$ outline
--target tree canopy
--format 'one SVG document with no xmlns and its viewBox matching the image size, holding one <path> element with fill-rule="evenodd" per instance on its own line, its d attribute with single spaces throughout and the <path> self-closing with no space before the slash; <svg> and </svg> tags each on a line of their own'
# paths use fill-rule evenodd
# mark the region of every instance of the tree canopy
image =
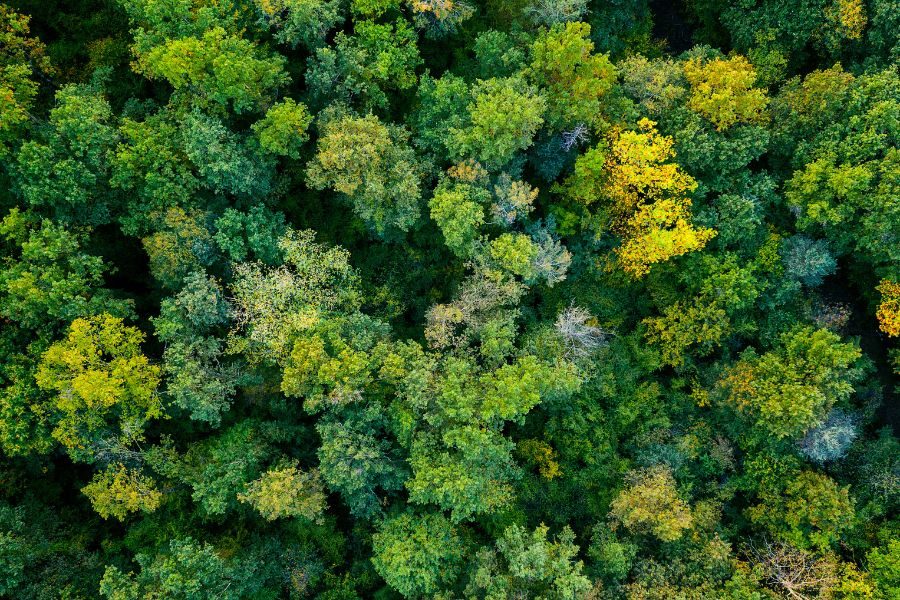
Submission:
<svg viewBox="0 0 900 600">
<path fill-rule="evenodd" d="M 8 0 L 0 8 L 0 595 L 20 599 L 626 600 L 897 600 L 900 596 L 900 107 L 900 3 L 890 0 Z"/>
</svg>

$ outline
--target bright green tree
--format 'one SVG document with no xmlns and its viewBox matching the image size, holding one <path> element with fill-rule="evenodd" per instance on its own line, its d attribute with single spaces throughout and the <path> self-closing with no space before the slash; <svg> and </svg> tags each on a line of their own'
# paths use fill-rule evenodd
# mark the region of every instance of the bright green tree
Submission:
<svg viewBox="0 0 900 600">
<path fill-rule="evenodd" d="M 372 541 L 374 553 L 372 562 L 376 570 L 390 586 L 406 597 L 411 598 L 433 596 L 455 580 L 460 573 L 466 553 L 465 545 L 456 527 L 439 513 L 423 514 L 405 513 L 382 522 Z"/>
</svg>

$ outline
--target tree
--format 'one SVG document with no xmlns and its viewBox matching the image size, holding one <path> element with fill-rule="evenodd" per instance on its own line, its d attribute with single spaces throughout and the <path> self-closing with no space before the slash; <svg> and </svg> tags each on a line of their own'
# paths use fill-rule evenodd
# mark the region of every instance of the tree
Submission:
<svg viewBox="0 0 900 600">
<path fill-rule="evenodd" d="M 739 413 L 748 417 L 760 436 L 773 439 L 795 438 L 823 422 L 828 412 L 834 405 L 847 399 L 853 391 L 853 384 L 862 374 L 855 364 L 861 354 L 856 345 L 841 342 L 839 336 L 825 329 L 815 330 L 809 327 L 798 327 L 782 335 L 777 348 L 760 356 L 752 350 L 745 351 L 740 360 L 720 382 L 725 394 L 725 402 Z"/>
<path fill-rule="evenodd" d="M 898 558 L 900 554 L 900 542 L 893 540 L 881 547 L 872 549 L 867 556 L 868 569 L 876 583 L 878 589 L 885 597 L 889 597 L 893 594 L 900 592 L 900 562 Z"/>
<path fill-rule="evenodd" d="M 138 72 L 152 79 L 163 79 L 169 82 L 176 91 L 189 90 L 200 95 L 207 100 L 223 106 L 229 106 L 237 113 L 258 111 L 275 90 L 288 82 L 288 78 L 283 69 L 285 61 L 282 56 L 265 52 L 251 42 L 229 33 L 221 27 L 214 27 L 199 36 L 191 36 L 167 40 L 145 52 L 138 53 L 135 65 Z"/>
<path fill-rule="evenodd" d="M 433 78 L 426 73 L 421 77 L 417 91 L 417 107 L 411 118 L 411 123 L 416 145 L 430 152 L 438 154 L 449 152 L 447 130 L 452 127 L 460 128 L 465 125 L 468 105 L 471 99 L 468 85 L 463 78 L 447 72 L 438 79 Z"/>
<path fill-rule="evenodd" d="M 526 14 L 538 25 L 552 26 L 562 23 L 580 21 L 588 10 L 588 2 L 584 0 L 535 0 L 526 9 Z"/>
<path fill-rule="evenodd" d="M 685 531 L 693 526 L 693 518 L 689 506 L 679 497 L 671 471 L 667 466 L 658 466 L 631 472 L 627 478 L 628 487 L 619 492 L 610 505 L 610 518 L 634 533 L 652 534 L 663 542 L 671 542 L 680 539 Z"/>
<path fill-rule="evenodd" d="M 371 561 L 376 570 L 390 586 L 406 597 L 432 596 L 454 581 L 459 576 L 466 553 L 465 545 L 456 528 L 439 513 L 429 513 L 422 515 L 404 513 L 384 521 L 372 538 L 374 555 Z"/>
<path fill-rule="evenodd" d="M 536 88 L 527 84 L 520 78 L 495 78 L 477 81 L 472 88 L 466 124 L 448 129 L 447 145 L 456 159 L 473 158 L 491 169 L 498 169 L 513 159 L 516 153 L 529 147 L 535 134 L 543 123 L 547 102 Z"/>
<path fill-rule="evenodd" d="M 285 479 L 277 476 L 273 478 L 265 477 L 266 465 L 283 456 L 276 444 L 295 442 L 296 429 L 287 424 L 283 425 L 246 418 L 214 435 L 190 446 L 183 456 L 172 453 L 165 446 L 148 458 L 154 469 L 167 476 L 172 477 L 190 486 L 192 500 L 198 505 L 199 513 L 206 517 L 225 515 L 239 509 L 239 494 L 254 504 L 261 503 L 265 517 L 279 514 L 273 503 L 287 500 L 283 498 L 262 499 L 258 494 L 267 490 L 269 484 L 276 486 Z M 260 483 L 252 483 L 262 477 Z M 251 490 L 250 496 L 243 496 Z"/>
<path fill-rule="evenodd" d="M 334 45 L 321 47 L 316 52 L 306 74 L 306 80 L 319 106 L 327 105 L 324 98 L 332 100 L 339 99 L 349 104 L 360 102 L 363 109 L 388 108 L 387 92 L 393 90 L 401 91 L 412 88 L 417 82 L 416 70 L 422 62 L 416 43 L 416 31 L 402 18 L 391 23 L 382 24 L 367 20 L 357 22 L 354 35 L 348 36 L 341 31 L 336 35 Z"/>
<path fill-rule="evenodd" d="M 114 566 L 108 566 L 100 584 L 100 593 L 110 600 L 136 600 L 163 597 L 181 600 L 199 600 L 203 598 L 216 597 L 224 600 L 237 599 L 252 590 L 240 568 L 236 568 L 218 555 L 213 547 L 207 543 L 200 543 L 191 538 L 178 538 L 170 541 L 166 549 L 157 555 L 139 554 L 136 558 L 141 570 L 137 574 L 130 572 L 126 574 Z"/>
<path fill-rule="evenodd" d="M 53 405 L 58 414 L 53 435 L 76 460 L 93 461 L 94 449 L 111 428 L 129 442 L 141 440 L 143 425 L 150 420 L 163 417 L 162 405 L 157 390 L 160 368 L 150 363 L 139 349 L 145 335 L 137 329 L 124 325 L 122 318 L 105 314 L 93 317 L 74 319 L 65 338 L 53 344 L 43 356 L 36 375 L 37 384 L 43 390 L 56 394 Z"/>
<path fill-rule="evenodd" d="M 130 314 L 129 302 L 115 298 L 103 287 L 104 273 L 109 270 L 101 257 L 89 254 L 82 249 L 89 244 L 89 238 L 78 230 L 72 231 L 49 220 L 38 220 L 33 214 L 21 212 L 13 207 L 0 223 L 0 235 L 8 244 L 0 271 L 0 314 L 28 329 L 41 330 L 52 323 L 69 322 L 76 318 L 105 311 L 122 316 Z"/>
<path fill-rule="evenodd" d="M 785 184 L 785 197 L 796 216 L 798 230 L 811 236 L 828 238 L 835 256 L 846 255 L 874 270 L 878 277 L 890 276 L 900 248 L 896 242 L 894 233 L 900 216 L 893 201 L 897 185 L 895 174 L 900 163 L 900 154 L 882 133 L 882 115 L 896 107 L 896 93 L 900 88 L 900 78 L 893 70 L 877 71 L 855 78 L 836 67 L 829 70 L 811 73 L 803 80 L 790 81 L 775 103 L 782 124 L 776 146 L 786 165 L 792 172 Z"/>
<path fill-rule="evenodd" d="M 147 222 L 147 213 L 164 212 L 169 209 L 179 207 L 183 209 L 196 205 L 198 192 L 203 186 L 196 168 L 187 155 L 181 140 L 183 133 L 178 123 L 179 116 L 169 111 L 163 110 L 140 121 L 124 117 L 119 126 L 119 143 L 109 155 L 111 168 L 110 185 L 126 192 L 125 213 L 120 219 L 123 229 L 130 234 L 145 233 L 151 224 Z"/>
<path fill-rule="evenodd" d="M 622 244 L 615 252 L 624 271 L 635 278 L 639 278 L 649 273 L 653 264 L 666 261 L 671 258 L 702 249 L 716 234 L 715 230 L 707 228 L 696 228 L 691 224 L 690 201 L 660 200 L 650 205 L 643 205 L 631 216 L 623 227 L 626 237 Z"/>
<path fill-rule="evenodd" d="M 92 481 L 81 490 L 90 500 L 93 507 L 102 518 L 107 519 L 111 516 L 121 521 L 130 513 L 140 511 L 149 513 L 157 509 L 161 501 L 162 494 L 156 489 L 154 481 L 138 472 L 121 464 L 108 465 L 105 470 L 96 474 Z"/>
<path fill-rule="evenodd" d="M 491 241 L 489 248 L 491 257 L 496 261 L 499 267 L 525 279 L 530 279 L 534 274 L 534 261 L 537 257 L 538 249 L 536 245 L 527 235 L 515 233 L 503 233 L 497 238 Z"/>
<path fill-rule="evenodd" d="M 524 221 L 534 208 L 534 203 L 540 191 L 524 181 L 515 180 L 509 175 L 504 173 L 499 177 L 494 189 L 495 202 L 491 206 L 491 213 L 497 223 L 508 227 L 517 221 Z"/>
<path fill-rule="evenodd" d="M 168 209 L 164 215 L 159 215 L 160 226 L 154 233 L 142 239 L 142 245 L 149 258 L 150 270 L 153 276 L 162 286 L 172 289 L 178 288 L 191 273 L 201 270 L 212 262 L 215 256 L 212 236 L 204 221 L 205 215 L 197 211 L 187 212 L 179 207 Z"/>
<path fill-rule="evenodd" d="M 826 240 L 814 240 L 801 235 L 786 239 L 782 248 L 782 253 L 787 273 L 800 281 L 805 285 L 812 287 L 820 285 L 825 277 L 834 273 L 837 268 L 837 262 L 830 252 Z"/>
<path fill-rule="evenodd" d="M 409 230 L 419 217 L 420 189 L 419 167 L 412 149 L 407 145 L 408 135 L 403 128 L 384 124 L 372 114 L 362 117 L 345 116 L 323 124 L 317 154 L 307 167 L 307 177 L 311 186 L 320 189 L 329 187 L 344 195 L 352 202 L 355 212 L 379 237 L 388 238 Z"/>
<path fill-rule="evenodd" d="M 299 516 L 312 521 L 322 522 L 322 514 L 325 509 L 325 493 L 318 471 L 312 470 L 305 472 L 289 461 L 278 464 L 264 473 L 261 477 L 246 485 L 246 492 L 238 494 L 238 500 L 251 505 L 266 519 L 270 521 L 278 518 Z"/>
<path fill-rule="evenodd" d="M 760 502 L 746 510 L 751 521 L 765 528 L 777 538 L 802 549 L 816 548 L 823 551 L 835 546 L 844 531 L 851 527 L 855 518 L 855 512 L 846 487 L 841 487 L 827 476 L 811 471 L 803 471 L 799 473 L 787 473 L 785 479 L 766 481 L 759 487 Z"/>
<path fill-rule="evenodd" d="M 28 120 L 39 90 L 39 85 L 35 78 L 52 74 L 54 70 L 45 52 L 45 46 L 37 39 L 30 36 L 29 17 L 18 13 L 3 5 L 0 9 L 0 88 L 0 158 L 4 158 L 21 135 Z"/>
<path fill-rule="evenodd" d="M 114 198 L 108 191 L 107 183 L 109 176 L 108 152 L 114 145 L 117 138 L 111 106 L 96 85 L 80 85 L 70 84 L 56 92 L 56 106 L 52 109 L 45 136 L 23 143 L 16 158 L 14 177 L 20 196 L 28 205 L 38 208 L 48 208 L 59 218 L 79 223 L 100 224 L 108 222 L 116 209 Z"/>
<path fill-rule="evenodd" d="M 413 437 L 410 450 L 411 477 L 406 483 L 412 502 L 419 504 L 433 503 L 446 510 L 451 510 L 454 522 L 472 519 L 476 515 L 494 513 L 509 505 L 513 497 L 513 483 L 521 474 L 511 455 L 515 445 L 501 433 L 505 422 L 523 423 L 527 413 L 545 397 L 565 397 L 578 387 L 579 381 L 568 365 L 545 365 L 532 356 L 526 355 L 509 364 L 483 371 L 469 360 L 451 356 L 436 364 L 425 357 L 418 357 L 408 369 L 409 389 L 401 385 L 403 403 L 427 425 Z M 423 406 L 419 399 L 425 391 L 435 399 L 431 406 Z"/>
<path fill-rule="evenodd" d="M 201 272 L 194 272 L 186 277 L 183 288 L 175 296 L 164 299 L 161 303 L 160 315 L 153 322 L 158 339 L 165 344 L 162 368 L 166 377 L 167 393 L 177 406 L 189 412 L 191 419 L 218 425 L 224 412 L 228 409 L 242 375 L 240 366 L 224 355 L 224 343 L 217 335 L 229 321 L 228 309 L 222 288 L 217 281 Z"/>
<path fill-rule="evenodd" d="M 329 247 L 315 242 L 315 233 L 309 230 L 302 231 L 288 230 L 278 243 L 284 255 L 284 264 L 278 267 L 268 267 L 260 263 L 242 263 L 235 266 L 235 277 L 230 289 L 233 295 L 233 333 L 241 333 L 231 339 L 251 362 L 284 360 L 291 353 L 297 335 L 313 326 L 321 315 L 337 312 L 353 312 L 360 304 L 359 275 L 349 263 L 349 253 L 341 247 Z"/>
<path fill-rule="evenodd" d="M 610 333 L 597 326 L 595 318 L 585 309 L 576 306 L 572 306 L 559 313 L 554 324 L 554 328 L 563 341 L 570 356 L 575 357 L 585 357 L 607 344 Z"/>
<path fill-rule="evenodd" d="M 253 124 L 252 128 L 257 135 L 263 149 L 273 154 L 285 156 L 295 159 L 299 158 L 299 149 L 308 139 L 307 129 L 312 120 L 312 116 L 308 114 L 306 106 L 301 103 L 296 103 L 293 99 L 287 98 L 269 108 L 264 118 Z"/>
<path fill-rule="evenodd" d="M 436 39 L 455 33 L 459 28 L 460 24 L 468 19 L 474 14 L 475 10 L 468 2 L 457 0 L 413 0 L 410 4 L 414 13 L 413 17 L 415 25 L 425 32 L 426 37 Z"/>
<path fill-rule="evenodd" d="M 895 337 L 900 336 L 900 284 L 894 282 L 886 279 L 881 281 L 877 289 L 882 295 L 882 299 L 877 310 L 877 316 L 880 328 L 884 332 L 888 335 Z"/>
<path fill-rule="evenodd" d="M 265 196 L 271 188 L 272 167 L 273 163 L 272 158 L 263 152 L 253 138 L 245 138 L 230 131 L 220 119 L 195 109 L 183 119 L 183 148 L 186 155 L 196 167 L 198 174 L 210 189 L 217 193 L 224 193 L 247 197 Z"/>
<path fill-rule="evenodd" d="M 647 327 L 646 335 L 648 342 L 659 347 L 664 362 L 673 366 L 682 366 L 690 348 L 694 347 L 694 351 L 701 356 L 710 353 L 730 331 L 730 324 L 726 312 L 718 302 L 702 298 L 696 298 L 694 302 L 688 304 L 677 302 L 663 309 L 663 316 L 645 318 L 644 323 Z"/>
<path fill-rule="evenodd" d="M 774 588 L 785 593 L 788 597 L 799 598 L 806 598 L 808 594 L 813 593 L 819 596 L 830 593 L 836 588 L 839 581 L 838 566 L 833 557 L 827 556 L 818 558 L 812 554 L 783 543 L 765 540 L 761 543 L 751 546 L 751 555 L 756 568 L 760 570 L 767 583 Z"/>
<path fill-rule="evenodd" d="M 553 25 L 550 29 L 539 34 L 531 49 L 532 58 L 530 76 L 534 83 L 547 93 L 547 122 L 552 128 L 561 129 L 583 123 L 593 127 L 602 123 L 602 99 L 611 90 L 617 73 L 606 55 L 593 55 L 594 45 L 589 38 L 591 30 L 589 24 L 578 22 Z"/>
<path fill-rule="evenodd" d="M 536 252 L 531 264 L 532 276 L 529 282 L 542 281 L 551 288 L 565 280 L 572 261 L 572 254 L 560 241 L 549 226 L 536 226 L 531 230 L 532 241 L 536 248 Z"/>
<path fill-rule="evenodd" d="M 320 423 L 316 428 L 323 442 L 318 450 L 319 468 L 323 478 L 330 489 L 339 492 L 353 514 L 364 518 L 379 514 L 382 509 L 383 498 L 386 493 L 402 489 L 407 473 L 398 452 L 383 433 L 385 429 L 385 417 L 379 407 L 372 407 L 358 413 L 354 412 L 342 420 L 330 419 Z"/>
<path fill-rule="evenodd" d="M 571 529 L 565 527 L 554 542 L 548 541 L 548 527 L 542 524 L 531 533 L 517 524 L 508 527 L 496 544 L 496 550 L 486 548 L 478 552 L 467 591 L 467 597 L 478 598 L 495 598 L 526 597 L 573 600 L 582 597 L 593 587 L 590 580 L 581 573 L 583 562 L 575 560 L 579 549 L 574 543 L 575 536 Z"/>
<path fill-rule="evenodd" d="M 698 59 L 688 60 L 684 65 L 685 75 L 691 87 L 691 94 L 686 105 L 711 121 L 719 132 L 739 123 L 758 123 L 766 118 L 765 111 L 768 101 L 764 90 L 752 87 L 756 81 L 756 73 L 750 62 L 744 57 L 737 55 L 727 59 L 716 59 L 705 61 Z"/>
<path fill-rule="evenodd" d="M 596 197 L 578 195 L 577 199 L 589 204 L 599 200 L 605 200 L 611 204 L 610 212 L 616 218 L 625 218 L 641 204 L 651 204 L 660 200 L 681 198 L 693 191 L 697 184 L 678 164 L 668 160 L 675 156 L 672 138 L 658 134 L 655 122 L 642 118 L 636 131 L 623 131 L 613 135 L 605 161 L 599 165 L 595 163 L 588 173 L 599 167 L 606 171 L 600 194 Z M 579 183 L 577 179 L 572 183 Z"/>
<path fill-rule="evenodd" d="M 576 161 L 573 172 L 562 185 L 554 188 L 573 200 L 589 206 L 601 202 L 601 226 L 610 228 L 622 238 L 622 244 L 615 251 L 622 269 L 635 278 L 645 277 L 653 264 L 703 248 L 716 234 L 714 229 L 693 227 L 689 201 L 685 196 L 697 188 L 697 182 L 676 164 L 666 161 L 674 155 L 672 139 L 658 134 L 653 120 L 640 119 L 637 131 L 615 131 L 609 140 L 580 156 Z"/>
<path fill-rule="evenodd" d="M 670 112 L 683 98 L 687 92 L 683 66 L 670 58 L 651 59 L 640 54 L 626 58 L 616 64 L 621 75 L 623 90 L 631 98 L 644 110 L 654 118 Z"/>
<path fill-rule="evenodd" d="M 235 262 L 244 262 L 252 257 L 268 265 L 279 265 L 284 259 L 283 252 L 278 243 L 287 231 L 284 213 L 274 212 L 261 205 L 255 205 L 246 212 L 241 212 L 228 207 L 214 223 L 216 232 L 214 238 L 219 249 L 230 259 Z"/>
<path fill-rule="evenodd" d="M 836 409 L 831 411 L 823 424 L 808 431 L 806 435 L 800 443 L 800 450 L 808 458 L 818 463 L 823 463 L 838 460 L 845 456 L 850 446 L 858 436 L 857 420 L 854 415 Z"/>
<path fill-rule="evenodd" d="M 334 0 L 259 0 L 257 9 L 261 23 L 273 30 L 275 39 L 280 43 L 288 45 L 293 48 L 301 44 L 311 50 L 321 47 L 325 44 L 327 34 L 344 18 L 338 2 Z"/>
<path fill-rule="evenodd" d="M 470 256 L 474 250 L 474 244 L 479 233 L 479 229 L 485 220 L 484 210 L 476 199 L 480 198 L 479 190 L 471 186 L 463 184 L 443 185 L 438 187 L 429 203 L 431 217 L 437 224 L 443 234 L 447 246 L 453 253 L 462 258 Z"/>
</svg>

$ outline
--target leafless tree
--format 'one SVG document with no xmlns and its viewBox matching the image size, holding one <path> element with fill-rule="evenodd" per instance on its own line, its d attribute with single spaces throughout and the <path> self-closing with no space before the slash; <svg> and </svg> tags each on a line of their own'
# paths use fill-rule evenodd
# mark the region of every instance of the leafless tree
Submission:
<svg viewBox="0 0 900 600">
<path fill-rule="evenodd" d="M 578 123 L 572 130 L 561 133 L 561 145 L 566 152 L 570 151 L 573 147 L 578 146 L 588 141 L 589 137 L 589 132 L 587 126 L 582 123 Z"/>
<path fill-rule="evenodd" d="M 783 543 L 766 539 L 756 543 L 751 543 L 749 547 L 749 555 L 755 566 L 760 569 L 767 584 L 783 596 L 797 600 L 810 600 L 827 596 L 829 591 L 839 583 L 838 566 L 836 560 L 830 557 L 818 557 L 810 553 Z"/>
<path fill-rule="evenodd" d="M 536 278 L 541 279 L 550 287 L 565 280 L 572 257 L 570 252 L 546 229 L 540 229 L 532 235 L 539 248 L 532 263 Z"/>
<path fill-rule="evenodd" d="M 594 318 L 588 311 L 580 307 L 571 306 L 559 314 L 555 323 L 555 329 L 564 341 L 570 358 L 580 358 L 588 355 L 595 350 L 607 344 L 609 338 L 612 334 L 603 330 L 599 327 L 588 323 Z"/>
</svg>

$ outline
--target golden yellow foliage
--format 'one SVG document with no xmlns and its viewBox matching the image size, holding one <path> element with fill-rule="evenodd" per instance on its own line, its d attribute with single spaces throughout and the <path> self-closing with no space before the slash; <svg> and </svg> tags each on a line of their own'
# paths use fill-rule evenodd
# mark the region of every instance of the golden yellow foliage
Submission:
<svg viewBox="0 0 900 600">
<path fill-rule="evenodd" d="M 876 315 L 879 322 L 880 329 L 888 335 L 892 337 L 896 337 L 900 336 L 900 283 L 885 279 L 881 281 L 877 289 L 882 295 L 882 300 L 878 307 Z"/>
<path fill-rule="evenodd" d="M 696 228 L 691 224 L 690 201 L 686 196 L 696 189 L 698 183 L 676 163 L 667 161 L 675 156 L 673 138 L 658 134 L 653 121 L 645 118 L 639 121 L 637 131 L 613 131 L 606 150 L 598 146 L 583 155 L 576 162 L 574 174 L 566 181 L 564 189 L 568 196 L 584 204 L 590 204 L 601 198 L 606 199 L 609 227 L 623 238 L 622 245 L 616 252 L 623 270 L 638 279 L 648 273 L 651 265 L 704 247 L 717 233 L 712 229 Z"/>
<path fill-rule="evenodd" d="M 613 500 L 610 506 L 610 515 L 614 522 L 620 523 L 630 530 L 637 533 L 651 533 L 662 541 L 670 542 L 679 539 L 685 531 L 693 526 L 693 516 L 689 506 L 679 496 L 676 487 L 676 483 L 669 467 L 660 465 L 632 472 L 627 477 L 628 485 Z"/>
<path fill-rule="evenodd" d="M 868 21 L 864 5 L 862 0 L 836 0 L 831 6 L 826 9 L 826 14 L 828 26 L 835 27 L 844 38 L 854 40 L 860 39 Z"/>
<path fill-rule="evenodd" d="M 442 20 L 452 16 L 457 9 L 456 3 L 451 0 L 413 0 L 410 5 L 415 13 L 427 13 L 432 15 L 436 20 Z"/>
<path fill-rule="evenodd" d="M 691 59 L 685 63 L 684 70 L 692 90 L 687 106 L 711 121 L 720 132 L 738 123 L 757 123 L 765 121 L 768 99 L 765 90 L 753 87 L 757 78 L 753 65 L 743 56 L 734 56 L 728 59 L 717 59 L 706 61 Z"/>
<path fill-rule="evenodd" d="M 625 131 L 615 135 L 604 167 L 608 174 L 603 189 L 604 196 L 612 202 L 614 215 L 629 215 L 641 204 L 649 203 L 665 198 L 684 196 L 696 189 L 697 183 L 691 176 L 683 172 L 677 163 L 665 162 L 675 156 L 673 148 L 674 141 L 671 137 L 658 135 L 654 121 L 645 118 L 638 121 L 638 131 Z"/>
<path fill-rule="evenodd" d="M 90 449 L 100 435 L 105 435 L 113 422 L 119 422 L 127 437 L 140 437 L 140 426 L 148 420 L 163 417 L 162 407 L 157 388 L 160 378 L 160 367 L 151 364 L 139 349 L 145 335 L 136 328 L 125 326 L 121 318 L 105 314 L 85 319 L 77 319 L 72 322 L 66 338 L 53 344 L 44 354 L 35 377 L 37 385 L 43 390 L 56 394 L 54 405 L 60 415 L 52 435 L 69 449 L 77 452 Z"/>
<path fill-rule="evenodd" d="M 481 164 L 473 159 L 467 159 L 456 164 L 450 167 L 447 172 L 449 177 L 465 183 L 473 183 L 477 181 L 485 179 L 488 175 L 488 173 Z"/>
<path fill-rule="evenodd" d="M 707 228 L 697 228 L 692 225 L 690 219 L 690 200 L 658 200 L 653 204 L 641 206 L 628 221 L 624 228 L 625 236 L 622 245 L 616 250 L 622 269 L 637 279 L 648 273 L 653 264 L 665 261 L 670 258 L 703 248 L 716 234 L 715 230 Z"/>
</svg>

